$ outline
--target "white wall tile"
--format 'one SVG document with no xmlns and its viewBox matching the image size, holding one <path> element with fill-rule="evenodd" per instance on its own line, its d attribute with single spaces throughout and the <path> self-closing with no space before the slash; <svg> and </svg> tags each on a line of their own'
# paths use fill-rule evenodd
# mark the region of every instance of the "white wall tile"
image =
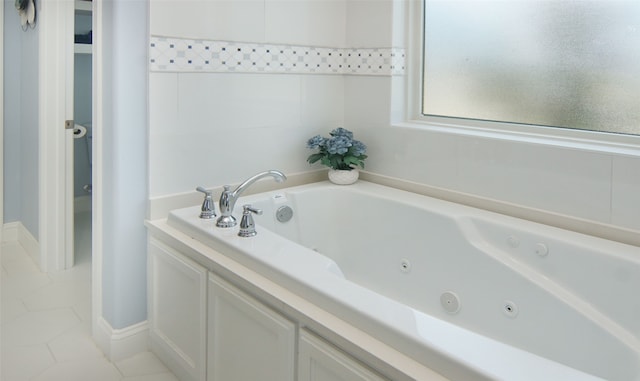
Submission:
<svg viewBox="0 0 640 381">
<path fill-rule="evenodd" d="M 149 185 L 152 196 L 155 191 L 164 187 L 164 183 L 171 182 L 167 177 L 176 172 L 174 168 L 175 163 L 171 158 L 181 154 L 173 144 L 172 137 L 175 131 L 179 131 L 180 126 L 178 112 L 178 73 L 150 73 L 149 82 L 149 123 L 150 127 L 149 138 Z"/>
<path fill-rule="evenodd" d="M 407 80 L 404 75 L 400 76 L 395 76 L 391 78 L 391 91 L 389 95 L 390 99 L 390 120 L 393 122 L 405 122 L 407 117 L 407 108 L 406 106 L 409 99 L 407 88 Z M 404 71 L 405 66 L 402 66 L 402 70 Z"/>
<path fill-rule="evenodd" d="M 232 75 L 220 74 L 180 74 L 178 93 L 180 122 L 184 131 L 214 131 L 221 133 L 218 144 L 223 142 L 224 133 L 231 129 L 244 129 L 266 127 L 299 125 L 300 119 L 300 94 L 301 78 L 297 75 L 239 74 Z"/>
<path fill-rule="evenodd" d="M 341 77 L 321 76 L 242 74 L 190 74 L 179 74 L 174 101 L 178 110 L 175 123 L 171 111 L 167 111 L 166 116 L 173 121 L 169 123 L 162 121 L 162 101 L 154 110 L 156 123 L 150 126 L 151 196 L 190 191 L 198 185 L 213 186 L 240 181 L 259 171 L 274 168 L 289 172 L 298 172 L 310 169 L 306 161 L 308 153 L 305 146 L 306 140 L 319 130 L 334 127 L 343 120 L 343 81 Z M 151 75 L 151 89 L 172 89 L 171 80 L 163 74 Z M 170 101 L 166 108 L 171 110 Z"/>
<path fill-rule="evenodd" d="M 157 145 L 171 153 L 168 158 L 157 162 L 156 166 L 164 169 L 158 172 L 153 196 L 192 191 L 198 185 L 209 187 L 239 182 L 258 172 L 270 169 L 278 169 L 288 173 L 310 170 L 306 161 L 305 143 L 309 134 L 300 128 L 290 127 L 271 127 L 264 128 L 234 129 L 224 133 L 200 133 L 196 135 L 179 135 L 163 137 Z"/>
<path fill-rule="evenodd" d="M 178 94 L 178 74 L 174 73 L 150 73 L 149 78 L 149 122 L 152 130 L 156 132 L 174 130 L 178 125 L 178 109 L 179 105 Z"/>
<path fill-rule="evenodd" d="M 512 195 L 516 185 L 515 180 L 507 170 L 509 165 L 508 160 L 512 160 L 512 146 L 496 140 L 467 138 L 461 135 L 458 140 L 456 151 L 459 163 L 458 184 L 460 191 L 498 199 L 503 199 Z"/>
<path fill-rule="evenodd" d="M 365 47 L 393 46 L 392 41 L 392 26 L 393 0 L 352 0 L 347 2 L 346 9 L 346 18 L 348 21 L 346 24 L 346 42 L 347 46 L 364 48 Z"/>
<path fill-rule="evenodd" d="M 305 76 L 301 76 L 302 80 L 301 95 L 301 114 L 302 127 L 308 130 L 311 134 L 309 137 L 316 134 L 323 134 L 337 127 L 344 126 L 344 77 L 340 76 L 322 75 L 309 75 Z"/>
<path fill-rule="evenodd" d="M 346 0 L 265 0 L 265 31 L 266 41 L 287 44 L 305 44 L 313 46 L 338 47 L 345 47 L 346 7 Z"/>
<path fill-rule="evenodd" d="M 379 173 L 574 216 L 639 229 L 640 159 L 612 157 L 600 154 L 488 139 L 481 139 L 417 129 L 390 127 L 390 114 L 396 120 L 404 113 L 397 95 L 392 95 L 392 83 L 405 80 L 400 77 L 346 76 L 284 74 L 192 74 L 152 73 L 150 82 L 151 120 L 150 152 L 151 196 L 192 190 L 197 184 L 207 186 L 239 181 L 267 167 L 299 172 L 310 168 L 304 160 L 309 153 L 304 144 L 310 136 L 325 133 L 339 125 L 353 130 L 369 147 L 367 169 Z M 188 1 L 156 0 L 151 3 L 151 33 L 155 35 L 214 40 L 331 48 L 399 47 L 398 21 L 403 20 L 404 1 L 380 0 L 264 0 Z"/>
<path fill-rule="evenodd" d="M 612 224 L 619 225 L 633 229 L 640 230 L 640 158 L 626 157 L 613 157 L 612 196 Z"/>
<path fill-rule="evenodd" d="M 214 183 L 209 183 L 209 178 L 215 175 L 204 170 L 208 163 L 215 160 L 216 153 L 214 140 L 209 134 L 163 133 L 156 133 L 152 131 L 150 135 L 150 146 L 154 148 L 150 152 L 150 197 L 194 190 L 199 185 L 206 186 Z"/>
<path fill-rule="evenodd" d="M 390 106 L 391 82 L 389 77 L 349 76 L 345 78 L 345 122 L 353 128 L 374 127 L 388 126 L 390 119 Z"/>
<path fill-rule="evenodd" d="M 369 129 L 358 130 L 358 134 L 368 146 L 367 170 L 389 176 L 448 189 L 456 189 L 458 180 L 457 173 L 456 137 L 449 134 L 444 134 L 403 127 L 388 126 Z"/>
<path fill-rule="evenodd" d="M 264 42 L 264 0 L 212 0 L 208 1 L 196 0 L 155 0 L 150 2 L 150 29 L 152 35 L 183 37 L 206 39 L 217 39 L 235 41 L 249 41 Z"/>
<path fill-rule="evenodd" d="M 460 140 L 458 147 L 459 190 L 504 201 L 587 219 L 608 223 L 610 218 L 611 168 L 611 160 L 608 155 L 537 145 L 490 139 L 466 138 Z"/>
<path fill-rule="evenodd" d="M 450 135 L 435 133 L 417 129 L 390 126 L 390 116 L 396 105 L 395 100 L 391 99 L 392 86 L 397 77 L 345 77 L 345 115 L 346 127 L 353 130 L 357 135 L 368 147 L 366 169 L 376 173 L 442 187 L 451 188 L 457 185 L 456 150 L 456 138 Z"/>
</svg>

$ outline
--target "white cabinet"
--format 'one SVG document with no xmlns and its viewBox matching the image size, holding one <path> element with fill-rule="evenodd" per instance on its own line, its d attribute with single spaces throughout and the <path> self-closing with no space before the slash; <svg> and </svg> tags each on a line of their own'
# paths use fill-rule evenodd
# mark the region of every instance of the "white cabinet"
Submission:
<svg viewBox="0 0 640 381">
<path fill-rule="evenodd" d="M 378 375 L 354 359 L 348 356 L 330 344 L 306 330 L 302 329 L 300 332 L 298 362 L 298 381 L 385 381 L 386 379 Z"/>
<path fill-rule="evenodd" d="M 283 381 L 294 380 L 294 370 L 296 330 L 295 324 L 269 308 L 251 296 L 213 274 L 209 274 L 208 303 L 208 360 L 207 381 Z"/>
<path fill-rule="evenodd" d="M 148 251 L 149 259 L 149 327 L 150 345 L 153 352 L 157 354 L 182 381 L 204 381 L 206 373 L 206 302 L 207 270 L 198 264 L 159 242 L 152 239 Z"/>
<path fill-rule="evenodd" d="M 388 380 L 366 365 L 309 330 L 299 327 L 303 322 L 292 321 L 254 296 L 219 276 L 158 239 L 151 237 L 148 250 L 149 340 L 151 350 L 183 381 L 381 381 Z"/>
</svg>

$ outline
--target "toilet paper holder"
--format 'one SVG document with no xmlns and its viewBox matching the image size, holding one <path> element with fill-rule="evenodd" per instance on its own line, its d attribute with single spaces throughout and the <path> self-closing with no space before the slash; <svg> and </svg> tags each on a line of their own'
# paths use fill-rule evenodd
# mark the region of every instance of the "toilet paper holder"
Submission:
<svg viewBox="0 0 640 381">
<path fill-rule="evenodd" d="M 86 127 L 79 124 L 74 124 L 73 133 L 73 135 L 74 139 L 78 139 L 84 137 L 87 133 L 87 129 Z"/>
</svg>

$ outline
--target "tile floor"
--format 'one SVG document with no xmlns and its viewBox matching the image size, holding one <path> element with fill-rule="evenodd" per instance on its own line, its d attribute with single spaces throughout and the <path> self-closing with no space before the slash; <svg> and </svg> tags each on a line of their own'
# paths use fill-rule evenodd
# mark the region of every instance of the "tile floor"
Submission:
<svg viewBox="0 0 640 381">
<path fill-rule="evenodd" d="M 76 213 L 76 264 L 72 269 L 55 273 L 42 273 L 20 245 L 15 242 L 3 242 L 0 247 L 1 279 L 0 310 L 0 381 L 177 381 L 176 377 L 151 353 L 147 352 L 113 363 L 106 359 L 91 338 L 91 291 L 90 212 Z"/>
</svg>

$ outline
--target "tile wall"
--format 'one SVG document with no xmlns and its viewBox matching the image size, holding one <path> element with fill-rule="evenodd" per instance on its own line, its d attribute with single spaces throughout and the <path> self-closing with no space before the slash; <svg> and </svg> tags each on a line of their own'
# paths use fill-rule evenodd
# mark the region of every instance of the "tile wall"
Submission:
<svg viewBox="0 0 640 381">
<path fill-rule="evenodd" d="M 345 81 L 345 122 L 369 147 L 368 170 L 375 173 L 542 210 L 640 231 L 640 157 L 576 149 L 572 148 L 488 138 L 398 126 L 389 123 L 389 115 L 393 113 L 392 83 L 381 78 L 348 77 Z"/>
<path fill-rule="evenodd" d="M 239 182 L 258 171 L 275 168 L 292 174 L 321 168 L 307 164 L 306 158 L 311 152 L 304 146 L 308 138 L 344 125 L 345 78 L 352 76 L 382 78 L 387 81 L 404 73 L 404 51 L 390 39 L 393 0 L 364 1 L 366 13 L 352 1 L 283 0 L 207 1 L 184 0 L 180 2 L 150 2 L 150 123 L 149 146 L 150 197 L 193 191 L 197 185 L 210 186 Z M 369 36 L 361 31 L 372 27 L 378 32 Z M 347 18 L 353 20 L 347 29 Z"/>
<path fill-rule="evenodd" d="M 305 161 L 308 151 L 304 146 L 306 139 L 341 125 L 353 130 L 369 147 L 367 169 L 376 173 L 627 228 L 640 229 L 640 158 L 565 148 L 394 126 L 393 121 L 404 119 L 403 94 L 397 87 L 405 78 L 392 71 L 399 68 L 390 61 L 385 61 L 384 70 L 377 73 L 342 73 L 335 65 L 313 68 L 313 64 L 329 62 L 328 53 L 350 52 L 352 48 L 382 52 L 385 60 L 402 44 L 402 23 L 393 20 L 406 2 L 389 0 L 327 1 L 299 0 L 194 1 L 186 0 L 179 6 L 174 2 L 151 2 L 151 34 L 161 39 L 165 36 L 200 43 L 227 44 L 241 53 L 241 59 L 225 68 L 213 63 L 216 69 L 189 68 L 187 54 L 172 63 L 166 61 L 169 56 L 155 55 L 150 80 L 151 93 L 150 174 L 151 197 L 190 191 L 197 185 L 207 186 L 239 181 L 260 170 L 274 167 L 293 174 L 311 169 Z M 274 48 L 282 56 L 255 62 L 251 54 Z M 306 52 L 320 52 L 325 61 L 305 61 Z M 315 71 L 292 66 L 295 62 L 309 63 Z M 276 71 L 267 62 L 277 62 Z"/>
</svg>

